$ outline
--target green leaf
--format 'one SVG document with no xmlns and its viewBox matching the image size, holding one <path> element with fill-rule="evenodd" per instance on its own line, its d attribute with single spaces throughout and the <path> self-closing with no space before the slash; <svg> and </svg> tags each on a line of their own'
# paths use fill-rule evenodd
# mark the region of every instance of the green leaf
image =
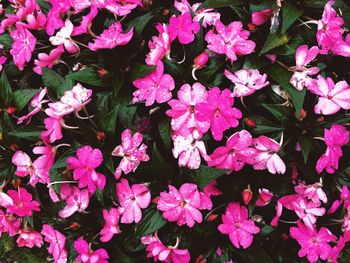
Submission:
<svg viewBox="0 0 350 263">
<path fill-rule="evenodd" d="M 287 122 L 290 117 L 290 108 L 286 106 L 280 105 L 266 104 L 262 104 L 262 106 L 266 109 L 278 120 L 282 122 Z"/>
<path fill-rule="evenodd" d="M 282 11 L 282 27 L 281 32 L 284 33 L 288 30 L 291 25 L 302 15 L 303 11 L 301 8 L 297 7 L 290 1 L 285 1 L 283 2 Z"/>
<path fill-rule="evenodd" d="M 154 66 L 145 65 L 137 63 L 137 64 L 134 65 L 133 69 L 134 69 L 131 75 L 131 80 L 133 81 L 137 79 L 141 78 L 149 74 L 154 71 L 156 67 Z"/>
<path fill-rule="evenodd" d="M 245 3 L 245 1 L 241 0 L 208 0 L 204 2 L 199 8 L 220 8 L 230 6 L 240 5 Z"/>
<path fill-rule="evenodd" d="M 167 221 L 163 219 L 162 215 L 155 209 L 149 209 L 149 210 L 145 212 L 145 214 L 143 218 L 139 224 L 137 224 L 136 231 L 136 238 L 140 238 L 149 234 L 153 233 L 163 227 L 167 222 Z"/>
<path fill-rule="evenodd" d="M 244 62 L 243 68 L 254 69 L 260 69 L 268 64 L 268 60 L 262 57 L 257 57 L 253 55 L 249 55 L 251 56 L 247 56 Z"/>
<path fill-rule="evenodd" d="M 12 100 L 15 105 L 17 111 L 20 112 L 28 103 L 32 98 L 39 90 L 37 89 L 23 89 L 21 90 L 16 90 L 12 95 Z"/>
<path fill-rule="evenodd" d="M 167 59 L 166 59 L 163 61 L 166 69 L 168 71 L 172 74 L 171 75 L 175 76 L 179 76 L 183 74 L 182 68 L 180 64 L 175 63 Z"/>
<path fill-rule="evenodd" d="M 9 132 L 8 135 L 20 138 L 21 139 L 26 139 L 31 141 L 35 141 L 40 140 L 41 129 L 42 131 L 43 127 L 35 127 L 29 126 L 25 126 Z"/>
<path fill-rule="evenodd" d="M 119 105 L 116 105 L 112 110 L 112 111 L 105 115 L 101 121 L 101 125 L 103 130 L 107 132 L 111 135 L 113 135 L 115 132 L 116 124 L 118 113 Z"/>
<path fill-rule="evenodd" d="M 264 118 L 260 116 L 251 116 L 253 117 L 248 117 L 255 122 L 256 126 L 252 128 L 254 134 L 263 134 L 271 132 L 280 131 L 284 129 L 279 126 L 280 125 L 275 124 Z"/>
<path fill-rule="evenodd" d="M 277 47 L 284 45 L 289 42 L 290 37 L 286 34 L 282 34 L 277 32 L 278 33 L 270 33 L 259 55 L 260 56 Z"/>
<path fill-rule="evenodd" d="M 60 92 L 59 90 L 61 86 L 64 81 L 64 78 L 56 72 L 54 70 L 44 67 L 46 68 L 42 68 L 42 75 L 44 86 L 48 88 L 49 90 L 49 91 L 53 92 L 59 97 Z"/>
<path fill-rule="evenodd" d="M 70 79 L 64 79 L 64 80 L 57 91 L 57 95 L 58 97 L 62 97 L 64 94 L 64 92 L 72 89 L 74 85 L 74 81 Z"/>
<path fill-rule="evenodd" d="M 260 234 L 264 236 L 265 236 L 271 233 L 275 230 L 275 228 L 269 225 L 266 225 L 262 227 L 260 231 Z"/>
<path fill-rule="evenodd" d="M 213 168 L 203 165 L 201 165 L 200 168 L 194 171 L 193 176 L 194 181 L 198 186 L 201 190 L 202 189 L 211 182 L 211 181 L 216 179 L 221 176 L 227 172 L 227 170 Z"/>
<path fill-rule="evenodd" d="M 135 114 L 137 108 L 136 105 L 128 105 L 124 100 L 124 103 L 122 103 L 119 105 L 118 118 L 123 126 L 125 127 L 123 128 L 132 128 L 133 125 L 132 124 L 133 118 Z"/>
<path fill-rule="evenodd" d="M 152 151 L 151 165 L 151 169 L 153 174 L 161 179 L 166 178 L 174 177 L 174 173 L 173 169 L 169 166 L 167 161 L 164 158 L 159 152 L 157 148 L 156 143 L 154 143 Z"/>
<path fill-rule="evenodd" d="M 11 35 L 7 33 L 5 34 L 0 35 L 0 44 L 7 48 L 11 48 L 13 41 L 13 39 L 9 36 Z"/>
<path fill-rule="evenodd" d="M 136 17 L 135 19 L 129 22 L 128 27 L 126 31 L 128 32 L 133 26 L 134 32 L 136 35 L 140 35 L 144 29 L 144 28 L 154 16 L 155 15 L 151 12 L 149 12 L 144 15 Z"/>
<path fill-rule="evenodd" d="M 103 191 L 101 189 L 97 188 L 96 187 L 96 191 L 95 194 L 94 194 L 96 198 L 102 206 L 104 206 L 104 202 Z"/>
<path fill-rule="evenodd" d="M 303 154 L 304 162 L 306 165 L 312 146 L 313 142 L 313 138 L 310 136 L 300 136 L 298 140 L 300 144 L 302 153 Z"/>
<path fill-rule="evenodd" d="M 3 71 L 1 76 L 0 79 L 0 101 L 2 106 L 9 106 L 9 105 L 11 102 L 12 96 L 12 92 L 10 84 L 7 77 L 5 73 L 5 71 Z"/>
<path fill-rule="evenodd" d="M 72 72 L 67 75 L 66 78 L 80 82 L 86 84 L 94 86 L 101 87 L 109 86 L 100 76 L 97 69 L 93 67 L 88 67 L 84 69 L 76 72 Z"/>
<path fill-rule="evenodd" d="M 158 129 L 160 137 L 161 137 L 162 141 L 169 152 L 172 146 L 171 131 L 170 121 L 171 120 L 167 119 L 159 123 Z"/>
</svg>

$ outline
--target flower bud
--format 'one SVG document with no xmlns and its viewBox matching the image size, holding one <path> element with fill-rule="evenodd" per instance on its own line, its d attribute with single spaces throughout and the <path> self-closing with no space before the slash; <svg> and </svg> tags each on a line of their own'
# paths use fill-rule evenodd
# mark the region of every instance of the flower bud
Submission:
<svg viewBox="0 0 350 263">
<path fill-rule="evenodd" d="M 99 141 L 104 141 L 105 137 L 105 136 L 104 132 L 98 131 L 96 136 Z"/>
<path fill-rule="evenodd" d="M 214 221 L 218 216 L 218 214 L 210 214 L 207 219 L 207 221 Z"/>
<path fill-rule="evenodd" d="M 102 77 L 108 74 L 108 71 L 104 69 L 99 69 L 98 72 L 99 76 Z"/>
<path fill-rule="evenodd" d="M 248 118 L 245 118 L 244 120 L 247 126 L 250 127 L 256 127 L 256 123 L 252 120 Z"/>
<path fill-rule="evenodd" d="M 7 113 L 11 115 L 12 114 L 16 111 L 16 108 L 12 106 L 9 106 L 6 110 Z"/>
<path fill-rule="evenodd" d="M 203 52 L 194 59 L 194 67 L 198 69 L 199 68 L 201 68 L 205 66 L 209 59 L 209 55 L 205 51 Z"/>
<path fill-rule="evenodd" d="M 252 198 L 253 194 L 251 190 L 249 184 L 248 186 L 242 193 L 242 198 L 245 205 L 248 205 Z"/>
<path fill-rule="evenodd" d="M 263 207 L 261 206 L 265 206 L 269 204 L 273 196 L 273 192 L 272 194 L 268 189 L 261 188 L 263 189 L 259 189 L 259 193 L 258 200 L 256 202 L 256 206 Z"/>
<path fill-rule="evenodd" d="M 200 255 L 196 258 L 195 263 L 206 263 L 207 262 L 205 258 L 204 259 L 202 255 Z"/>
</svg>

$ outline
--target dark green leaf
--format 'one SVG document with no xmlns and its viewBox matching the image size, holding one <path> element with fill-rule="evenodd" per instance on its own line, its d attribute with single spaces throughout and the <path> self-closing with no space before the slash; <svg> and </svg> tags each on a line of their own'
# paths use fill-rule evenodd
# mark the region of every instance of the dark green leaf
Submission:
<svg viewBox="0 0 350 263">
<path fill-rule="evenodd" d="M 10 36 L 10 35 L 6 33 L 7 34 L 4 34 L 0 35 L 0 44 L 7 48 L 11 48 L 13 41 L 13 40 Z"/>
<path fill-rule="evenodd" d="M 171 75 L 175 76 L 179 76 L 183 74 L 182 70 L 181 65 L 173 62 L 167 59 L 166 60 L 165 58 L 164 63 L 166 70 L 170 72 L 171 74 Z"/>
<path fill-rule="evenodd" d="M 303 11 L 303 10 L 298 7 L 297 7 L 290 1 L 285 1 L 283 2 L 282 11 L 282 27 L 281 32 L 284 33 L 285 33 L 292 24 L 302 15 Z"/>
<path fill-rule="evenodd" d="M 137 108 L 136 105 L 128 105 L 124 100 L 124 103 L 121 103 L 119 106 L 118 117 L 124 128 L 132 128 L 133 125 L 132 124 L 135 113 Z"/>
<path fill-rule="evenodd" d="M 141 78 L 149 74 L 154 71 L 156 67 L 154 66 L 145 65 L 141 64 L 135 64 L 133 68 L 133 71 L 131 76 L 131 80 L 133 81 L 137 79 Z"/>
<path fill-rule="evenodd" d="M 11 102 L 12 96 L 12 90 L 9 82 L 7 77 L 5 73 L 5 71 L 3 71 L 1 75 L 0 82 L 0 101 L 2 106 L 9 106 Z"/>
<path fill-rule="evenodd" d="M 261 51 L 260 52 L 259 56 L 266 53 L 271 50 L 277 47 L 284 45 L 289 42 L 290 37 L 286 34 L 282 34 L 277 32 L 278 33 L 270 33 Z"/>
<path fill-rule="evenodd" d="M 72 89 L 74 85 L 74 81 L 70 79 L 64 79 L 64 80 L 57 91 L 57 95 L 58 97 L 62 97 L 64 94 L 64 92 Z"/>
<path fill-rule="evenodd" d="M 223 175 L 228 171 L 226 170 L 213 168 L 203 165 L 201 165 L 200 168 L 194 171 L 193 176 L 194 181 L 198 186 L 201 190 L 202 189 L 212 181 Z"/>
<path fill-rule="evenodd" d="M 59 97 L 60 92 L 60 88 L 62 84 L 64 81 L 63 77 L 53 70 L 45 67 L 46 68 L 42 68 L 42 75 L 44 86 L 48 88 L 48 89 Z"/>
<path fill-rule="evenodd" d="M 253 120 L 256 126 L 252 128 L 253 133 L 256 134 L 262 134 L 270 132 L 280 131 L 284 129 L 279 126 L 280 125 L 275 124 L 264 118 L 260 116 L 251 116 L 253 117 L 248 117 L 252 120 Z"/>
<path fill-rule="evenodd" d="M 101 123 L 102 129 L 109 133 L 111 135 L 113 135 L 115 131 L 118 112 L 119 107 L 117 104 L 112 110 L 112 111 L 105 115 L 101 121 Z"/>
<path fill-rule="evenodd" d="M 230 6 L 240 5 L 246 3 L 242 0 L 207 0 L 199 7 L 202 8 L 218 8 Z"/>
<path fill-rule="evenodd" d="M 174 176 L 174 172 L 172 168 L 170 167 L 168 163 L 164 158 L 159 152 L 155 144 L 154 143 L 153 148 L 151 162 L 152 162 L 151 165 L 152 173 L 159 178 L 163 179 L 164 178 L 169 178 Z"/>
<path fill-rule="evenodd" d="M 134 33 L 138 35 L 140 35 L 142 32 L 144 28 L 154 16 L 155 15 L 151 12 L 149 12 L 144 15 L 136 17 L 135 19 L 129 22 L 127 31 L 131 30 L 132 26 L 134 29 Z"/>
<path fill-rule="evenodd" d="M 143 217 L 142 221 L 137 225 L 136 232 L 136 238 L 140 238 L 149 234 L 153 233 L 161 228 L 166 224 L 166 220 L 164 220 L 160 213 L 155 209 L 149 209 L 145 214 Z"/>
<path fill-rule="evenodd" d="M 302 135 L 304 136 L 300 136 L 298 140 L 300 144 L 300 145 L 304 160 L 304 163 L 307 163 L 308 157 L 312 147 L 313 142 L 313 138 L 310 136 Z"/>
<path fill-rule="evenodd" d="M 70 79 L 86 84 L 99 87 L 103 87 L 108 86 L 108 83 L 102 79 L 98 72 L 97 68 L 89 67 L 88 67 L 84 69 L 76 72 L 72 72 L 67 75 L 66 78 Z"/>
<path fill-rule="evenodd" d="M 161 122 L 160 121 L 158 128 L 159 133 L 162 140 L 168 151 L 169 150 L 170 150 L 172 146 L 171 131 L 170 121 L 169 120 L 165 120 Z"/>
<path fill-rule="evenodd" d="M 40 140 L 40 137 L 41 131 L 43 128 L 41 127 L 26 126 L 19 128 L 8 133 L 8 135 L 20 138 L 21 139 L 26 139 L 31 141 L 35 141 Z"/>
<path fill-rule="evenodd" d="M 23 90 L 18 90 L 12 93 L 12 100 L 15 106 L 17 111 L 20 112 L 28 103 L 32 98 L 39 90 L 37 89 L 21 89 Z"/>
<path fill-rule="evenodd" d="M 290 109 L 289 107 L 281 105 L 263 104 L 261 105 L 268 110 L 276 119 L 282 122 L 286 122 L 289 119 L 291 114 Z"/>
<path fill-rule="evenodd" d="M 268 64 L 268 62 L 266 58 L 261 57 L 257 57 L 253 55 L 249 56 L 247 56 L 244 62 L 243 68 L 254 69 L 260 69 Z"/>
</svg>

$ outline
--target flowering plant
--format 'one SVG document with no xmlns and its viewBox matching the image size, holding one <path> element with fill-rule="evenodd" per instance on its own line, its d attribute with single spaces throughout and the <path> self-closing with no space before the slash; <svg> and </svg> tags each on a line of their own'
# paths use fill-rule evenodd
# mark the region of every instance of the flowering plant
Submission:
<svg viewBox="0 0 350 263">
<path fill-rule="evenodd" d="M 281 0 L 209 0 L 201 1 L 179 0 L 7 0 L 0 4 L 0 258 L 12 262 L 173 262 L 177 263 L 196 262 L 349 262 L 350 222 L 350 149 L 349 145 L 350 75 L 350 7 L 345 1 Z"/>
</svg>

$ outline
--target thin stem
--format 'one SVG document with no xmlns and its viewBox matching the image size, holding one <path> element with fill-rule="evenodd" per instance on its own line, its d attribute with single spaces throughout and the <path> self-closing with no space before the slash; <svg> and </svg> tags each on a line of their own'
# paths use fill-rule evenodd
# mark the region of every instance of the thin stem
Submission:
<svg viewBox="0 0 350 263">
<path fill-rule="evenodd" d="M 194 80 L 198 80 L 196 76 L 195 77 L 195 73 L 197 69 L 196 67 L 193 67 L 192 72 L 192 76 Z"/>
<path fill-rule="evenodd" d="M 47 188 L 51 187 L 52 185 L 59 184 L 65 184 L 63 183 L 71 184 L 78 183 L 75 181 L 54 181 L 56 182 L 52 182 L 47 185 Z"/>
<path fill-rule="evenodd" d="M 83 106 L 83 110 L 86 115 L 87 115 L 89 120 L 92 124 L 96 130 L 95 129 L 95 133 L 98 128 L 96 124 L 92 119 L 93 115 L 91 117 L 89 114 L 85 106 Z"/>
<path fill-rule="evenodd" d="M 217 207 L 212 210 L 205 216 L 204 221 L 215 211 L 222 207 L 226 206 L 226 203 L 223 204 Z"/>
</svg>

